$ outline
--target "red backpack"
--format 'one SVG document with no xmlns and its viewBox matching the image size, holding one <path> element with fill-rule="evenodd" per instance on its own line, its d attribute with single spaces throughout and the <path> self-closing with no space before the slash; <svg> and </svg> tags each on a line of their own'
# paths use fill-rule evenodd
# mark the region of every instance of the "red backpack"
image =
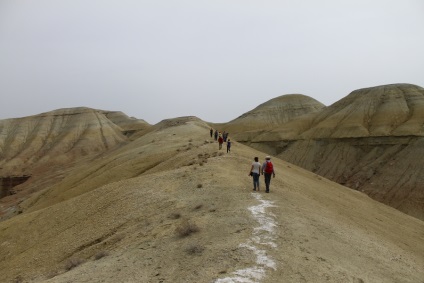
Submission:
<svg viewBox="0 0 424 283">
<path fill-rule="evenodd" d="M 265 173 L 273 173 L 273 165 L 271 161 L 267 161 L 266 164 L 266 166 L 264 170 Z"/>
</svg>

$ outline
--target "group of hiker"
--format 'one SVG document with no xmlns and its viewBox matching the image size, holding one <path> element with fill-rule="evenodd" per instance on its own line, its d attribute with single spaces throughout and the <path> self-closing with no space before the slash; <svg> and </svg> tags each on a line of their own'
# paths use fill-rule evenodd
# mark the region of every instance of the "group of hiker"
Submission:
<svg viewBox="0 0 424 283">
<path fill-rule="evenodd" d="M 250 169 L 249 176 L 253 176 L 253 186 L 254 186 L 253 190 L 255 191 L 259 191 L 260 189 L 259 182 L 259 178 L 261 174 L 264 176 L 265 186 L 265 193 L 269 193 L 270 188 L 271 176 L 275 179 L 275 174 L 273 164 L 271 161 L 271 157 L 270 156 L 266 156 L 265 158 L 265 162 L 262 164 L 259 163 L 259 158 L 255 157 Z"/>
<path fill-rule="evenodd" d="M 219 145 L 219 150 L 223 149 L 222 148 L 222 144 L 225 142 L 227 146 L 227 153 L 229 153 L 231 149 L 231 141 L 228 137 L 229 133 L 224 131 L 223 133 L 222 133 L 217 130 L 214 131 L 211 127 L 210 132 L 211 139 L 213 136 L 216 142 L 217 140 Z"/>
<path fill-rule="evenodd" d="M 259 191 L 260 187 L 259 183 L 260 175 L 264 175 L 265 188 L 265 192 L 269 194 L 270 188 L 271 176 L 275 179 L 275 174 L 273 164 L 270 156 L 265 156 L 265 163 L 261 164 L 258 157 L 254 157 L 254 161 L 252 164 L 248 175 L 253 177 L 253 191 Z M 224 132 L 222 133 L 217 130 L 214 131 L 211 127 L 210 132 L 210 138 L 214 137 L 215 141 L 218 141 L 220 151 L 222 149 L 222 145 L 225 141 L 227 145 L 227 153 L 229 153 L 231 146 L 231 142 L 228 136 L 228 132 Z"/>
</svg>

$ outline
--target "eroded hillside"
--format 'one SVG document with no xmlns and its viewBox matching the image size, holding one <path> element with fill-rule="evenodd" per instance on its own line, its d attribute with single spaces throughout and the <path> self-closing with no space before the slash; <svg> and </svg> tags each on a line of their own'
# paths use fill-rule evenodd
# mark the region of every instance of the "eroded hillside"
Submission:
<svg viewBox="0 0 424 283">
<path fill-rule="evenodd" d="M 21 212 L 16 205 L 31 194 L 63 178 L 72 167 L 79 163 L 88 161 L 109 150 L 122 146 L 129 142 L 129 136 L 135 132 L 147 129 L 151 126 L 141 120 L 130 118 L 121 112 L 104 111 L 81 107 L 77 108 L 61 109 L 33 116 L 15 119 L 0 120 L 0 190 L 1 194 L 0 205 L 0 219 Z"/>
<path fill-rule="evenodd" d="M 225 129 L 225 131 L 231 133 L 238 140 L 249 140 L 262 133 L 271 130 L 300 116 L 311 113 L 315 113 L 323 108 L 323 104 L 312 98 L 301 94 L 290 94 L 280 96 L 263 103 L 254 109 L 227 123 L 215 124 L 211 123 L 213 128 L 221 130 Z"/>
<path fill-rule="evenodd" d="M 263 190 L 254 193 L 248 171 L 254 156 L 264 157 L 267 153 L 258 151 L 234 141 L 231 152 L 227 154 L 209 137 L 209 125 L 192 116 L 163 121 L 136 139 L 69 168 L 63 178 L 53 182 L 21 204 L 21 213 L 0 223 L 0 264 L 3 282 L 253 282 L 419 282 L 424 276 L 424 222 L 370 199 L 365 195 L 342 186 L 274 157 L 276 175 L 271 184 L 271 193 L 265 194 Z"/>
<path fill-rule="evenodd" d="M 283 159 L 351 188 L 365 192 L 375 199 L 424 220 L 424 178 L 422 172 L 424 165 L 423 137 L 424 133 L 424 89 L 418 86 L 406 84 L 395 84 L 368 88 L 355 91 L 339 101 L 316 112 L 304 115 L 280 125 L 269 131 L 252 136 L 247 136 L 242 133 L 235 135 L 239 141 L 261 150 L 271 152 Z"/>
</svg>

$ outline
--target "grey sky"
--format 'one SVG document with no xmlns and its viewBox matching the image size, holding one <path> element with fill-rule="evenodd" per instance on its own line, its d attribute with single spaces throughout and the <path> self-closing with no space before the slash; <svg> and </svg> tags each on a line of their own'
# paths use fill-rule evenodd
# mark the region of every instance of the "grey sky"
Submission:
<svg viewBox="0 0 424 283">
<path fill-rule="evenodd" d="M 424 86 L 424 0 L 359 0 L 351 1 L 309 0 L 286 1 L 254 0 L 165 0 L 138 1 L 78 0 L 0 0 L 0 119 L 28 116 L 60 108 L 83 106 L 106 110 L 118 110 L 153 124 L 163 119 L 192 115 L 211 122 L 227 122 L 268 100 L 284 94 L 299 93 L 310 96 L 328 106 L 356 89 L 384 84 L 399 83 L 410 83 Z"/>
</svg>

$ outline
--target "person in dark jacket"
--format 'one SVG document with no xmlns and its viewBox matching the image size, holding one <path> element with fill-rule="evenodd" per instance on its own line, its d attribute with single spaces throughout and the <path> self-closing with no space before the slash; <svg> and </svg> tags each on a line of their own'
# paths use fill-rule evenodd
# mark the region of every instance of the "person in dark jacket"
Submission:
<svg viewBox="0 0 424 283">
<path fill-rule="evenodd" d="M 231 142 L 229 138 L 227 141 L 227 153 L 229 153 L 231 149 Z"/>
<path fill-rule="evenodd" d="M 271 161 L 271 157 L 270 156 L 266 156 L 265 158 L 265 162 L 263 164 L 261 169 L 262 173 L 262 175 L 264 175 L 266 190 L 266 191 L 264 192 L 269 193 L 270 188 L 271 176 L 272 174 L 273 178 L 275 178 L 275 174 L 273 164 Z"/>
</svg>

